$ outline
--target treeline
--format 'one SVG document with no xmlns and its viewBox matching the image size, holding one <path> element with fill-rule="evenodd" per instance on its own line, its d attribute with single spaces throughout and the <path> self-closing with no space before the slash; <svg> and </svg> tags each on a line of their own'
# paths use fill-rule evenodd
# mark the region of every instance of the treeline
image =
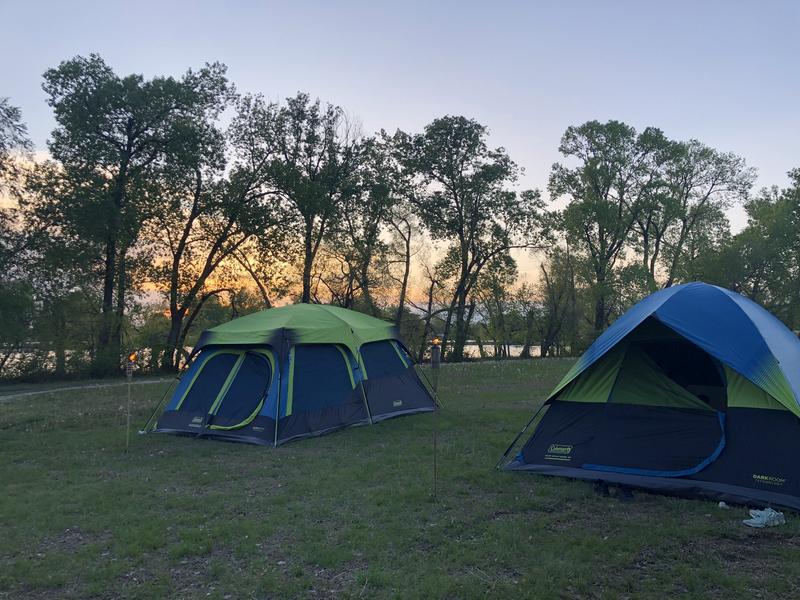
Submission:
<svg viewBox="0 0 800 600">
<path fill-rule="evenodd" d="M 528 356 L 578 353 L 622 311 L 652 290 L 698 278 L 736 289 L 763 303 L 795 328 L 800 172 L 794 171 L 792 187 L 751 193 L 755 173 L 737 156 L 717 151 L 697 141 L 673 141 L 653 127 L 639 132 L 619 121 L 591 122 L 568 128 L 560 142 L 563 164 L 552 165 L 548 193 L 560 210 L 546 205 L 539 190 L 517 190 L 521 169 L 502 147 L 490 147 L 486 127 L 461 115 L 436 118 L 419 133 L 381 131 L 367 136 L 345 111 L 302 92 L 280 103 L 237 91 L 219 63 L 176 77 L 118 76 L 98 55 L 73 58 L 46 72 L 43 85 L 57 124 L 48 141 L 49 159 L 35 161 L 20 112 L 6 99 L 0 101 L 0 184 L 7 200 L 0 215 L 0 369 L 3 377 L 111 375 L 131 348 L 142 349 L 148 368 L 176 370 L 202 328 L 282 302 L 328 302 L 394 320 L 420 358 L 433 334 L 445 339 L 447 360 L 464 360 L 469 341 L 483 354 Z M 745 202 L 750 222 L 743 232 L 732 236 L 725 210 Z M 536 256 L 537 272 L 521 273 L 517 259 L 525 251 Z"/>
</svg>

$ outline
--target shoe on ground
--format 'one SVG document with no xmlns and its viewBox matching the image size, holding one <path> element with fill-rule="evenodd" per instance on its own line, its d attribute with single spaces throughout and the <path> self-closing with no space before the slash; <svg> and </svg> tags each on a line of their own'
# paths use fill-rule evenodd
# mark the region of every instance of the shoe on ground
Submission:
<svg viewBox="0 0 800 600">
<path fill-rule="evenodd" d="M 785 518 L 783 514 L 771 508 L 769 508 L 762 510 L 749 510 L 751 518 L 743 521 L 743 524 L 755 528 L 760 528 L 776 526 L 785 524 Z"/>
</svg>

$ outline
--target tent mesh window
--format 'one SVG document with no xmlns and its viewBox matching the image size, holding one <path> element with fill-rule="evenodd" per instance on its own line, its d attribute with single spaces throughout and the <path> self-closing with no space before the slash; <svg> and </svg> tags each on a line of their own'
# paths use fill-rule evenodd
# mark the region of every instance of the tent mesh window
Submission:
<svg viewBox="0 0 800 600">
<path fill-rule="evenodd" d="M 206 413 L 210 410 L 224 383 L 239 358 L 238 353 L 231 353 L 223 352 L 212 356 L 205 361 L 191 385 L 178 410 L 193 413 Z"/>
<path fill-rule="evenodd" d="M 248 351 L 244 357 L 234 378 L 221 401 L 214 418 L 214 424 L 231 426 L 239 424 L 243 425 L 253 418 L 260 407 L 268 390 L 271 377 L 271 371 L 269 361 L 266 356 Z"/>
</svg>

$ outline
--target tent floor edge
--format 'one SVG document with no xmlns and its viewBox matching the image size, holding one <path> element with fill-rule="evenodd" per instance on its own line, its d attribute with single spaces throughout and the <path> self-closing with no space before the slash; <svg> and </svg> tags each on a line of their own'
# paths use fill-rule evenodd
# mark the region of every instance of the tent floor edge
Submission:
<svg viewBox="0 0 800 600">
<path fill-rule="evenodd" d="M 436 408 L 432 406 L 430 407 L 421 407 L 377 415 L 373 417 L 373 423 L 377 423 L 397 417 L 400 417 L 414 414 L 435 412 Z"/>
<path fill-rule="evenodd" d="M 538 475 L 553 476 L 585 481 L 602 481 L 606 483 L 624 485 L 633 488 L 654 493 L 689 499 L 701 498 L 745 506 L 762 505 L 776 506 L 800 512 L 800 497 L 747 487 L 703 480 L 678 477 L 656 477 L 590 470 L 579 468 L 529 464 L 521 463 L 516 459 L 500 469 L 507 472 L 522 471 Z"/>
<path fill-rule="evenodd" d="M 275 442 L 275 446 L 280 446 L 284 444 L 312 437 L 318 437 L 353 427 L 367 426 L 371 424 L 368 419 L 363 419 L 365 420 L 335 426 L 328 428 L 296 434 L 290 437 L 282 439 L 277 439 Z"/>
</svg>

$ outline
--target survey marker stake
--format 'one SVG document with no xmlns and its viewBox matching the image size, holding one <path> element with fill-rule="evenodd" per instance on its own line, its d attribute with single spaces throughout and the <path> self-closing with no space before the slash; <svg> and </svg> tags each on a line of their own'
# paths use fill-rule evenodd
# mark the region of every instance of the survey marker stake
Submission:
<svg viewBox="0 0 800 600">
<path fill-rule="evenodd" d="M 438 388 L 439 370 L 441 359 L 441 342 L 438 338 L 434 338 L 431 342 L 431 352 L 432 384 L 434 391 L 434 397 L 438 398 Z M 433 449 L 433 499 L 437 500 L 437 439 L 438 427 L 437 422 L 438 404 L 434 398 Z"/>
<path fill-rule="evenodd" d="M 137 359 L 137 355 L 136 351 L 132 351 L 127 357 L 125 369 L 127 384 L 127 398 L 126 431 L 126 440 L 125 451 L 128 451 L 130 444 L 131 405 L 132 389 L 132 378 L 134 369 Z"/>
</svg>

